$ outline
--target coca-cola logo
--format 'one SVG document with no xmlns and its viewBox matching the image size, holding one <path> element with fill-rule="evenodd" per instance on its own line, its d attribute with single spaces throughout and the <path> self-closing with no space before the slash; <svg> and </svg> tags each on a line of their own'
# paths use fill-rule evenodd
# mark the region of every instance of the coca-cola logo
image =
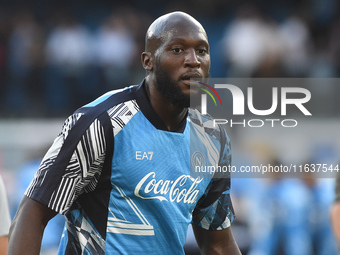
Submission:
<svg viewBox="0 0 340 255">
<path fill-rule="evenodd" d="M 140 180 L 136 187 L 134 191 L 135 196 L 144 199 L 157 199 L 161 201 L 180 202 L 191 204 L 197 202 L 199 190 L 197 188 L 198 183 L 202 182 L 203 178 L 193 178 L 189 175 L 180 175 L 177 179 L 173 180 L 168 180 L 156 179 L 156 172 L 150 172 L 144 177 Z"/>
</svg>

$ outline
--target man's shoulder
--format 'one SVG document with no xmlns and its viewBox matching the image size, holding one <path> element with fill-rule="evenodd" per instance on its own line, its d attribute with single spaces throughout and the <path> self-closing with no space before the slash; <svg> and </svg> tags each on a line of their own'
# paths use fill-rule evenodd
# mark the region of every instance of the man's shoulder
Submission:
<svg viewBox="0 0 340 255">
<path fill-rule="evenodd" d="M 214 118 L 211 115 L 207 114 L 202 114 L 199 109 L 194 109 L 190 108 L 189 110 L 189 114 L 188 116 L 193 125 L 199 126 L 199 127 L 203 128 L 204 132 L 217 140 L 222 144 L 228 143 L 229 142 L 229 138 L 225 129 L 221 124 L 216 123 Z"/>
<path fill-rule="evenodd" d="M 113 112 L 109 110 L 124 104 L 125 104 L 129 101 L 133 101 L 135 96 L 134 91 L 137 89 L 137 85 L 131 86 L 116 90 L 113 90 L 108 92 L 91 102 L 83 106 L 78 109 L 66 119 L 63 128 L 69 130 L 75 126 L 82 126 L 87 127 L 91 125 L 96 119 L 107 120 L 110 118 L 104 117 L 112 114 Z"/>
<path fill-rule="evenodd" d="M 132 86 L 110 91 L 106 93 L 89 103 L 81 107 L 78 111 L 82 109 L 89 109 L 95 107 L 104 107 L 106 104 L 105 104 L 106 100 L 111 102 L 107 104 L 108 107 L 112 107 L 125 101 L 127 101 L 133 99 L 134 95 L 135 94 L 133 92 L 137 89 L 138 85 L 132 85 Z"/>
<path fill-rule="evenodd" d="M 191 108 L 190 107 L 188 116 L 191 122 L 196 125 L 202 126 L 207 133 L 213 132 L 214 130 L 218 130 L 220 129 L 220 125 L 214 121 L 214 119 L 211 115 L 207 114 L 202 114 L 199 109 L 195 108 L 196 109 Z"/>
<path fill-rule="evenodd" d="M 128 101 L 132 101 L 136 96 L 136 92 L 139 86 L 137 85 L 134 85 L 120 89 L 110 91 L 106 93 L 89 103 L 77 109 L 73 114 L 74 115 L 88 116 L 89 115 L 94 116 L 98 116 L 112 108 Z"/>
</svg>

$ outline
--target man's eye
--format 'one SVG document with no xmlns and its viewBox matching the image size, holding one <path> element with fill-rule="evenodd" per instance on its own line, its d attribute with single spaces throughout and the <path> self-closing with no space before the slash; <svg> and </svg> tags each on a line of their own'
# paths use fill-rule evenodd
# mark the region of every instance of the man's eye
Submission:
<svg viewBox="0 0 340 255">
<path fill-rule="evenodd" d="M 198 52 L 199 54 L 203 54 L 207 53 L 207 50 L 205 49 L 199 49 Z"/>
<path fill-rule="evenodd" d="M 183 52 L 183 49 L 179 48 L 173 48 L 172 51 L 176 53 L 180 53 Z"/>
</svg>

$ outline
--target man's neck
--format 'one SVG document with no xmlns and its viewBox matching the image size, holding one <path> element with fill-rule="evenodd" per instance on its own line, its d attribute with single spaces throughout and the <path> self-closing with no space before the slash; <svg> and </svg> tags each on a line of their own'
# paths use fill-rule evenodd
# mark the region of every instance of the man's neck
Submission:
<svg viewBox="0 0 340 255">
<path fill-rule="evenodd" d="M 146 91 L 150 101 L 152 107 L 156 113 L 160 118 L 168 129 L 169 131 L 173 131 L 183 120 L 186 117 L 188 110 L 187 108 L 179 108 L 170 103 L 157 91 L 156 86 L 154 86 L 146 81 Z"/>
</svg>

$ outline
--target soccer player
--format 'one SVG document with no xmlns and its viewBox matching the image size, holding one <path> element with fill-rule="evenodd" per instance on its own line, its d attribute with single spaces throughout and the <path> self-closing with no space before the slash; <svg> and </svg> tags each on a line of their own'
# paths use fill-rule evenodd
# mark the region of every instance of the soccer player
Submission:
<svg viewBox="0 0 340 255">
<path fill-rule="evenodd" d="M 223 128 L 208 126 L 209 118 L 200 114 L 197 110 L 189 109 L 190 104 L 191 78 L 203 78 L 209 76 L 210 63 L 209 46 L 206 32 L 200 23 L 188 14 L 181 12 L 174 12 L 162 16 L 154 21 L 147 31 L 145 50 L 141 56 L 142 64 L 146 71 L 146 77 L 139 85 L 108 93 L 91 103 L 81 108 L 66 120 L 61 132 L 43 159 L 35 177 L 26 192 L 11 227 L 10 235 L 9 254 L 39 254 L 40 243 L 45 225 L 57 213 L 65 214 L 66 222 L 59 249 L 59 254 L 184 254 L 183 247 L 186 237 L 188 224 L 192 224 L 196 238 L 202 254 L 241 254 L 233 236 L 230 226 L 234 216 L 230 198 L 230 179 L 196 176 L 189 175 L 195 163 L 203 161 L 214 166 L 230 164 L 230 152 L 229 139 Z"/>
</svg>

